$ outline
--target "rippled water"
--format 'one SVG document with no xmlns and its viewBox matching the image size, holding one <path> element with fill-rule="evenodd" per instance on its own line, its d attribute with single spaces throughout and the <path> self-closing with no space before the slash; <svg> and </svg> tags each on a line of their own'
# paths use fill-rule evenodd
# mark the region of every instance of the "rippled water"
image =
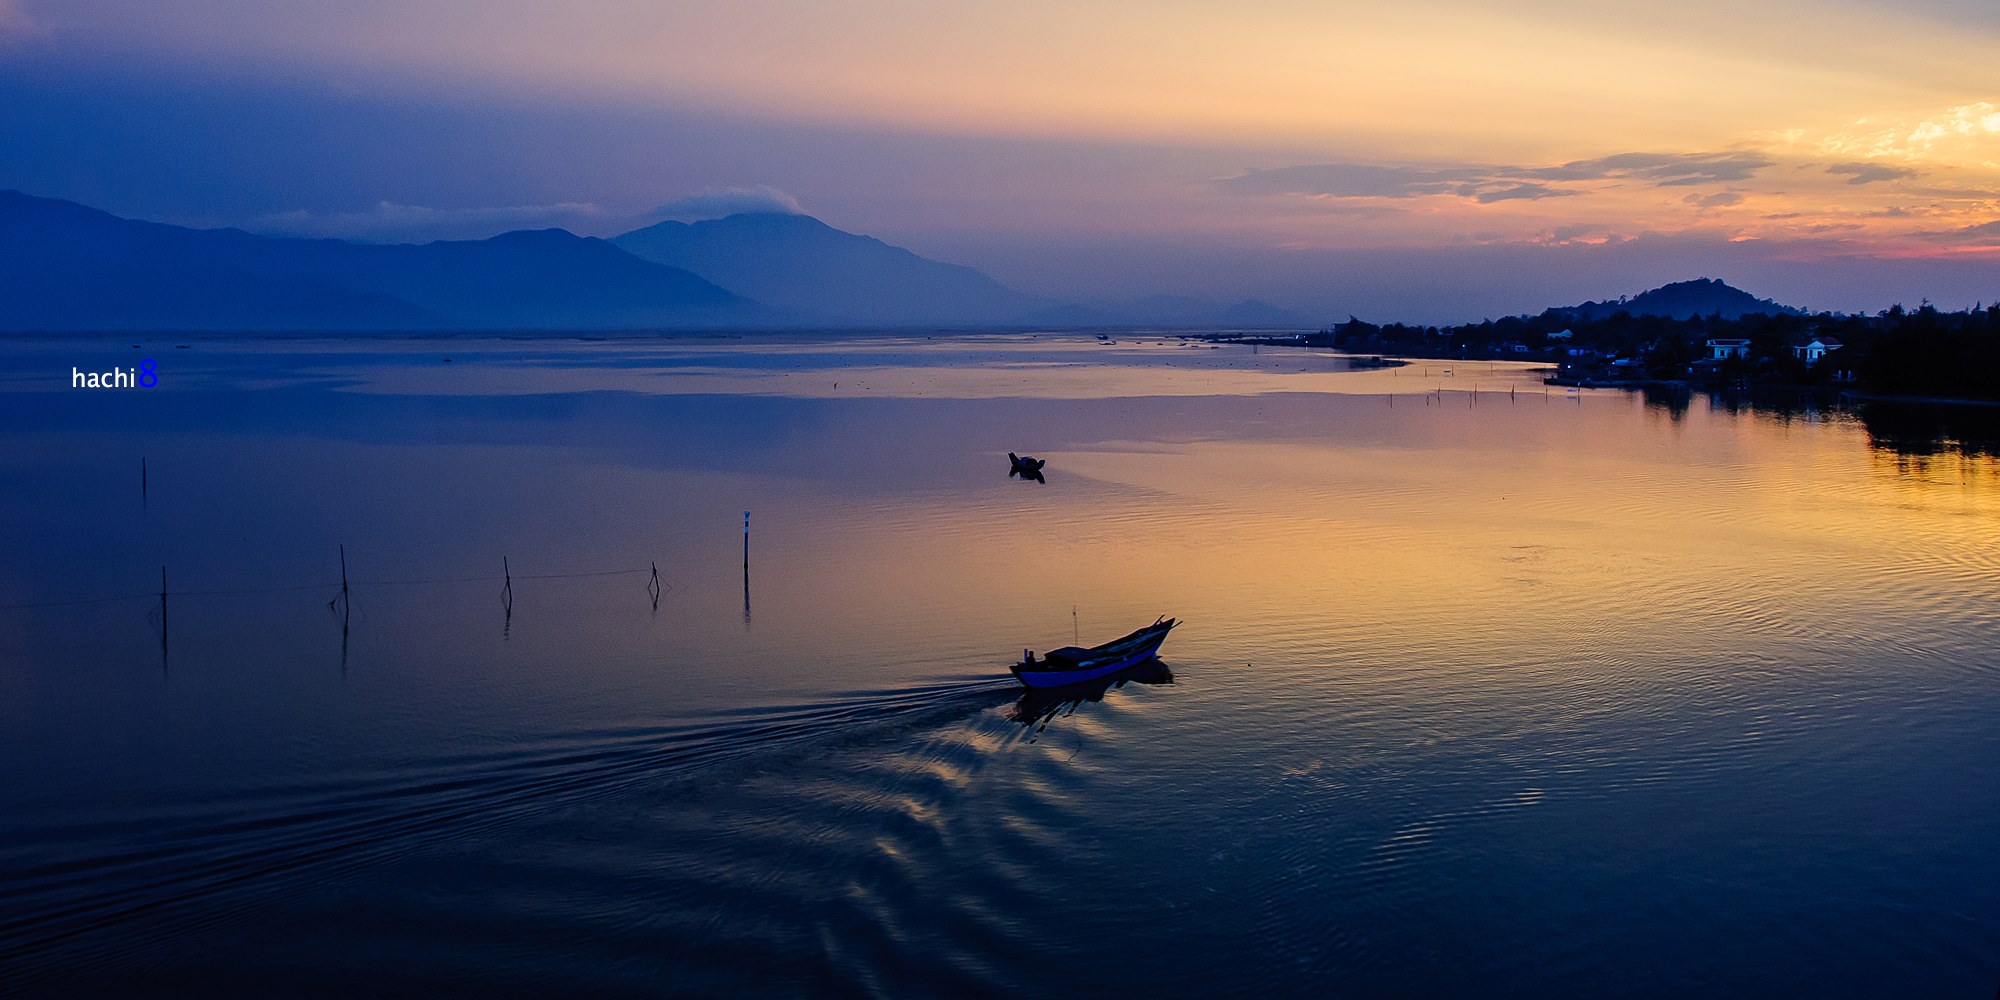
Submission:
<svg viewBox="0 0 2000 1000">
<path fill-rule="evenodd" d="M 1124 335 L 1116 339 L 188 342 L 8 344 L 0 392 L 0 986 L 29 992 L 1046 995 L 1991 995 L 2000 972 L 2000 464 L 1976 433 L 1822 409 L 1546 390 L 1525 366 L 1439 362 L 1362 372 L 1322 355 Z M 1021 650 L 1108 639 L 1165 613 L 1183 618 L 1157 669 L 1075 699 L 1025 700 L 1004 668 Z M 131 363 L 159 359 L 157 390 L 71 391 L 69 370 Z M 1049 458 L 1046 486 L 1006 478 L 1006 451 Z M 346 546 L 352 615 L 332 610 Z M 746 574 L 740 519 L 754 519 Z"/>
</svg>

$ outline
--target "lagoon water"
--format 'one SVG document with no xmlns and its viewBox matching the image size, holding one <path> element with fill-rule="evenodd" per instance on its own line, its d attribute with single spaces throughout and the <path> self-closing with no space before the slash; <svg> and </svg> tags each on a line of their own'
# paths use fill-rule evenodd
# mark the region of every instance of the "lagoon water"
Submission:
<svg viewBox="0 0 2000 1000">
<path fill-rule="evenodd" d="M 47 994 L 1112 995 L 1991 996 L 2000 976 L 2000 467 L 1990 447 L 1833 410 L 1545 389 L 1529 366 L 1456 361 L 1363 372 L 1321 353 L 1129 336 L 810 339 L 13 342 L 0 358 L 0 990 Z M 1005 669 L 1022 650 L 1105 640 L 1163 615 L 1182 617 L 1158 669 L 1078 701 L 1025 701 Z M 157 388 L 75 391 L 69 373 L 156 359 Z M 1050 459 L 1045 486 L 1006 477 L 1008 450 Z M 337 610 L 344 544 L 351 609 Z"/>
</svg>

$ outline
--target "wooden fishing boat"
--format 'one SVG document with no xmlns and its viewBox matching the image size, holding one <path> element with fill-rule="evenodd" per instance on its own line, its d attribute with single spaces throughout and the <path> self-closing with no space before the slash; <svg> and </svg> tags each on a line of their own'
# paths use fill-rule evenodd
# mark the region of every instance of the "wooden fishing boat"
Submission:
<svg viewBox="0 0 2000 1000">
<path fill-rule="evenodd" d="M 1024 660 L 1012 667 L 1013 674 L 1027 687 L 1050 688 L 1082 683 L 1105 677 L 1153 659 L 1170 631 L 1178 624 L 1177 620 L 1163 617 L 1153 624 L 1111 641 L 1090 648 L 1066 647 L 1050 651 L 1038 661 L 1032 650 L 1024 650 Z"/>
</svg>

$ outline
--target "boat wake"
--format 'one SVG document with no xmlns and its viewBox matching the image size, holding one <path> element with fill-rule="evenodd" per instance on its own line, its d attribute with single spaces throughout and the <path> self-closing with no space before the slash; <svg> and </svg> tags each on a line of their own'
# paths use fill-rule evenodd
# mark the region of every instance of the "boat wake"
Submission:
<svg viewBox="0 0 2000 1000">
<path fill-rule="evenodd" d="M 1113 675 L 1063 688 L 1027 688 L 1015 703 L 1009 717 L 1030 730 L 1030 741 L 1043 732 L 1053 720 L 1071 715 L 1085 702 L 1101 702 L 1108 692 L 1129 682 L 1150 685 L 1165 685 L 1174 683 L 1174 674 L 1165 663 L 1155 657 Z"/>
<path fill-rule="evenodd" d="M 134 935 L 171 935 L 216 918 L 217 907 L 189 905 L 247 889 L 262 893 L 329 878 L 505 824 L 639 788 L 654 794 L 680 783 L 727 781 L 731 767 L 783 768 L 789 759 L 898 739 L 1004 705 L 1022 690 L 1009 678 L 995 677 L 894 689 L 841 692 L 815 703 L 729 712 L 674 725 L 552 735 L 529 741 L 526 748 L 438 759 L 391 777 L 339 776 L 311 785 L 246 791 L 206 807 L 179 804 L 143 811 L 120 810 L 119 820 L 13 831 L 0 852 L 0 962 L 18 978 L 77 962 L 100 937 L 130 947 Z"/>
</svg>

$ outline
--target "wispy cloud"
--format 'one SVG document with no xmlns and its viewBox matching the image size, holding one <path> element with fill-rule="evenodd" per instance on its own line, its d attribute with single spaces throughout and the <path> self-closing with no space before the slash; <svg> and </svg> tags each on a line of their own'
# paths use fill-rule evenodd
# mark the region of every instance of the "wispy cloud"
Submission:
<svg viewBox="0 0 2000 1000">
<path fill-rule="evenodd" d="M 526 228 L 581 228 L 605 218 L 605 213 L 590 202 L 563 202 L 545 205 L 439 208 L 401 204 L 384 200 L 363 211 L 325 213 L 297 210 L 264 215 L 252 221 L 247 228 L 267 234 L 351 238 L 380 241 L 391 240 L 481 238 L 506 230 Z"/>
<path fill-rule="evenodd" d="M 802 214 L 802 209 L 794 197 L 775 188 L 762 185 L 753 187 L 735 187 L 712 189 L 672 200 L 660 205 L 653 214 L 658 220 L 689 222 L 726 217 L 733 214 L 756 213 Z"/>
<path fill-rule="evenodd" d="M 1716 153 L 1625 153 L 1549 166 L 1491 165 L 1385 165 L 1350 162 L 1323 163 L 1250 171 L 1220 181 L 1223 190 L 1250 195 L 1286 195 L 1325 198 L 1410 198 L 1448 195 L 1484 204 L 1571 196 L 1587 193 L 1582 184 L 1627 179 L 1638 180 L 1661 188 L 1742 182 L 1776 162 L 1758 152 L 1732 151 Z M 1730 204 L 1734 201 L 1714 201 L 1711 205 Z"/>
<path fill-rule="evenodd" d="M 1761 153 L 1742 151 L 1727 152 L 1655 153 L 1632 152 L 1570 162 L 1552 167 L 1525 168 L 1521 167 L 1503 168 L 1505 175 L 1552 181 L 1574 181 L 1631 178 L 1651 181 L 1661 187 L 1747 181 L 1758 171 L 1773 165 L 1774 161 Z"/>
<path fill-rule="evenodd" d="M 1826 172 L 1834 175 L 1849 175 L 1848 184 L 1855 185 L 1913 177 L 1920 175 L 1921 171 L 1911 168 L 1894 166 L 1878 163 L 1856 162 L 1834 164 L 1827 168 Z"/>
<path fill-rule="evenodd" d="M 1914 234 L 1928 239 L 1960 246 L 1985 247 L 2000 247 L 2000 220 L 1997 220 L 1946 231 L 1928 231 Z"/>
<path fill-rule="evenodd" d="M 1716 208 L 1733 206 L 1744 202 L 1744 197 L 1740 192 L 1730 191 L 1725 191 L 1706 195 L 1698 194 L 1690 194 L 1683 198 L 1684 203 L 1700 208 Z"/>
<path fill-rule="evenodd" d="M 1389 166 L 1359 163 L 1326 163 L 1253 171 L 1219 182 L 1223 190 L 1250 195 L 1289 195 L 1325 199 L 1401 199 L 1448 195 L 1485 204 L 1515 200 L 1532 200 L 1573 195 L 1579 192 L 1496 175 L 1496 171 L 1486 167 L 1431 167 Z"/>
<path fill-rule="evenodd" d="M 1991 141 L 2000 134 L 2000 108 L 1987 100 L 1954 106 L 1913 122 L 1906 118 L 1861 118 L 1814 141 L 1812 145 L 1824 154 L 1849 157 L 1900 159 L 1945 162 L 1991 163 Z M 1794 132 L 1784 137 L 1795 142 L 1804 139 L 1804 132 Z"/>
<path fill-rule="evenodd" d="M 1632 237 L 1622 234 L 1612 227 L 1601 223 L 1579 223 L 1555 228 L 1530 239 L 1526 242 L 1548 246 L 1602 246 L 1631 241 Z"/>
<path fill-rule="evenodd" d="M 1572 196 L 1580 193 L 1572 190 L 1554 188 L 1540 183 L 1520 183 L 1501 187 L 1487 187 L 1479 190 L 1471 196 L 1478 202 L 1485 203 L 1513 200 L 1535 200 L 1553 197 Z"/>
<path fill-rule="evenodd" d="M 1953 108 L 1944 114 L 1921 122 L 1911 132 L 1909 140 L 1912 144 L 1930 144 L 1952 136 L 1972 137 L 2000 133 L 2000 109 L 1989 102 L 1978 102 Z"/>
<path fill-rule="evenodd" d="M 1352 163 L 1325 163 L 1251 171 L 1220 182 L 1223 188 L 1237 193 L 1255 195 L 1298 195 L 1340 198 L 1406 198 L 1459 193 L 1467 186 L 1490 181 L 1488 169 L 1473 167 L 1433 168 Z"/>
</svg>

